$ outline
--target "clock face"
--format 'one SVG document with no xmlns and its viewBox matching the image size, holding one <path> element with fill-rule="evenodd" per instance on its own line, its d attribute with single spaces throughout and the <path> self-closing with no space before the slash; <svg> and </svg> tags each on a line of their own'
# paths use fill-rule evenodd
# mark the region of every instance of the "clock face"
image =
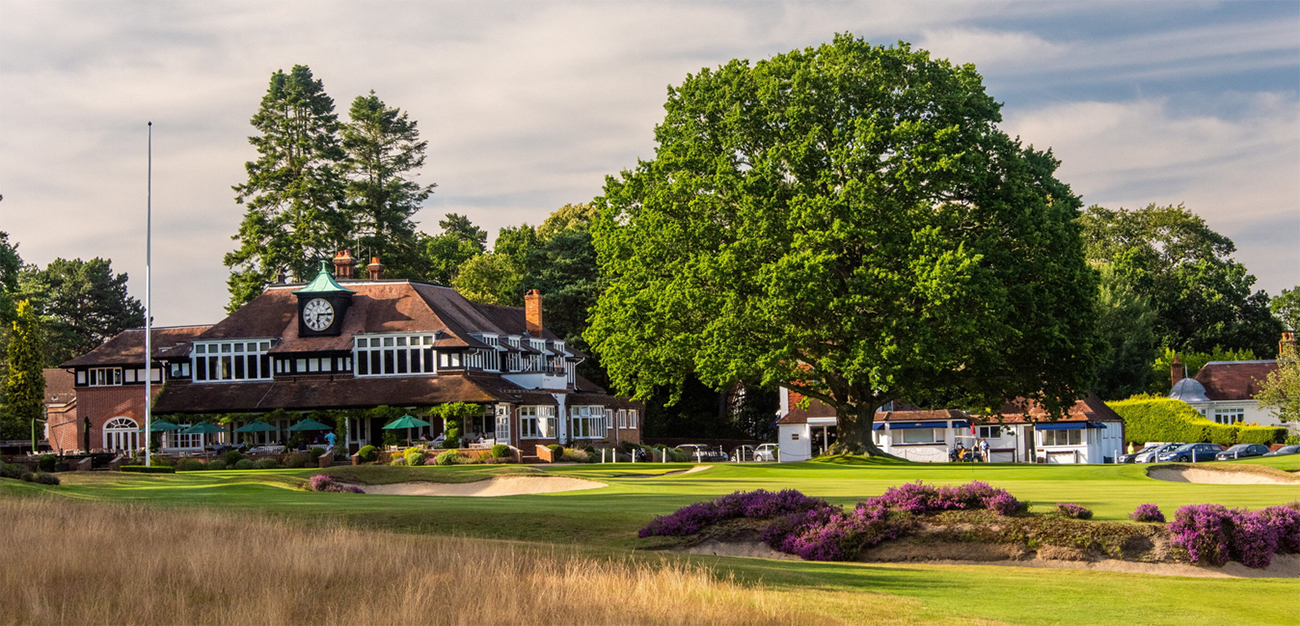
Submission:
<svg viewBox="0 0 1300 626">
<path fill-rule="evenodd" d="M 334 320 L 334 310 L 332 305 L 326 300 L 319 298 L 315 298 L 306 303 L 302 311 L 303 320 L 307 327 L 315 331 L 322 331 L 330 327 Z"/>
</svg>

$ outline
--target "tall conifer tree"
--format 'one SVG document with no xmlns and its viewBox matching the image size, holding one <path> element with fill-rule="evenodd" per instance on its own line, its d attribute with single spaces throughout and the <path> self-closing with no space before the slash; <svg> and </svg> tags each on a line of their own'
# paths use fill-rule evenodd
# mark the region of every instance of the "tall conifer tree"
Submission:
<svg viewBox="0 0 1300 626">
<path fill-rule="evenodd" d="M 34 426 L 33 421 L 42 418 L 44 413 L 43 401 L 45 386 L 39 319 L 30 302 L 23 300 L 17 304 L 7 353 L 9 368 L 5 383 L 5 399 L 4 416 L 0 424 L 0 438 L 13 438 L 26 437 Z"/>
<path fill-rule="evenodd" d="M 255 297 L 282 271 L 297 279 L 308 276 L 320 258 L 329 257 L 347 238 L 348 224 L 339 206 L 345 194 L 341 170 L 344 153 L 339 141 L 339 126 L 332 99 L 325 93 L 322 81 L 314 79 L 309 67 L 298 65 L 289 72 L 275 71 L 259 110 L 249 121 L 259 133 L 248 140 L 258 149 L 258 160 L 246 163 L 247 182 L 234 186 L 236 201 L 248 207 L 236 239 L 240 247 L 225 256 L 225 264 L 232 269 L 228 282 L 231 298 L 228 308 L 232 310 Z"/>
<path fill-rule="evenodd" d="M 348 178 L 346 189 L 348 220 L 353 232 L 352 238 L 359 246 L 358 256 L 381 255 L 387 267 L 386 273 L 397 278 L 423 278 L 424 270 L 413 216 L 436 185 L 421 185 L 414 180 L 417 170 L 424 164 L 427 141 L 421 141 L 416 122 L 409 119 L 408 114 L 396 108 L 390 108 L 371 91 L 368 96 L 358 96 L 349 109 L 350 121 L 342 129 L 342 143 L 347 155 L 345 165 Z"/>
</svg>

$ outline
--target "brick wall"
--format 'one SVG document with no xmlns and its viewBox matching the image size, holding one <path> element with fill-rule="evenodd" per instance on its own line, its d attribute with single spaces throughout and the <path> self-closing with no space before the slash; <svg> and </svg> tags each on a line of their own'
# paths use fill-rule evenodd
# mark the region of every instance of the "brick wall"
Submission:
<svg viewBox="0 0 1300 626">
<path fill-rule="evenodd" d="M 51 449 L 58 452 L 79 450 L 83 448 L 82 428 L 76 407 L 74 404 L 71 408 L 47 408 L 47 418 L 48 438 Z"/>
<path fill-rule="evenodd" d="M 88 419 L 90 423 L 90 445 L 92 449 L 100 449 L 104 446 L 103 429 L 104 423 L 114 417 L 129 417 L 142 427 L 144 422 L 144 385 L 123 385 L 111 387 L 77 387 L 77 412 L 80 419 Z M 153 390 L 154 400 L 161 391 L 163 385 L 154 385 Z"/>
</svg>

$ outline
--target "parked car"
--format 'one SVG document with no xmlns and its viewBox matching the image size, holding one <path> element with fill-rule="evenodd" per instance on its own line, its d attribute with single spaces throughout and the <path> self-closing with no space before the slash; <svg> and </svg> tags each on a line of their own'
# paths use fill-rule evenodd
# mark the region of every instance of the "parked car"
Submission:
<svg viewBox="0 0 1300 626">
<path fill-rule="evenodd" d="M 1215 460 L 1215 455 L 1224 450 L 1222 445 L 1210 443 L 1197 443 L 1193 444 L 1187 444 L 1166 452 L 1160 453 L 1157 458 L 1162 462 L 1202 462 Z"/>
<path fill-rule="evenodd" d="M 1135 458 L 1135 463 L 1151 463 L 1156 462 L 1160 454 L 1174 450 L 1186 444 L 1179 442 L 1174 443 L 1164 443 L 1148 444 L 1148 447 L 1138 452 Z"/>
<path fill-rule="evenodd" d="M 1300 454 L 1300 445 L 1288 445 L 1262 455 L 1267 457 L 1291 455 L 1296 454 Z"/>
<path fill-rule="evenodd" d="M 1229 460 L 1259 456 L 1269 453 L 1268 446 L 1260 444 L 1237 444 L 1215 455 L 1215 460 Z"/>
<path fill-rule="evenodd" d="M 719 448 L 711 448 L 704 444 L 685 444 L 677 446 L 677 449 L 686 452 L 690 457 L 692 461 L 701 462 L 725 462 L 729 460 L 728 456 Z"/>
<path fill-rule="evenodd" d="M 731 455 L 731 462 L 750 462 L 755 460 L 754 455 L 755 450 L 754 446 L 746 445 L 741 445 L 734 449 Z"/>
<path fill-rule="evenodd" d="M 754 462 L 774 462 L 779 461 L 779 452 L 777 444 L 771 443 L 760 444 L 754 451 L 753 458 Z"/>
</svg>

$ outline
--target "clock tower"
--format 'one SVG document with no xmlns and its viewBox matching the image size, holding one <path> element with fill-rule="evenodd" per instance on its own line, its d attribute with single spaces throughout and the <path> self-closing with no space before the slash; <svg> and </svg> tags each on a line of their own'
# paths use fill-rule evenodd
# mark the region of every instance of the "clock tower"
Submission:
<svg viewBox="0 0 1300 626">
<path fill-rule="evenodd" d="M 304 287 L 293 292 L 298 297 L 298 332 L 300 337 L 323 336 L 336 336 L 340 335 L 344 317 L 355 292 L 342 286 L 330 275 L 329 262 L 322 260 L 319 275 Z"/>
</svg>

